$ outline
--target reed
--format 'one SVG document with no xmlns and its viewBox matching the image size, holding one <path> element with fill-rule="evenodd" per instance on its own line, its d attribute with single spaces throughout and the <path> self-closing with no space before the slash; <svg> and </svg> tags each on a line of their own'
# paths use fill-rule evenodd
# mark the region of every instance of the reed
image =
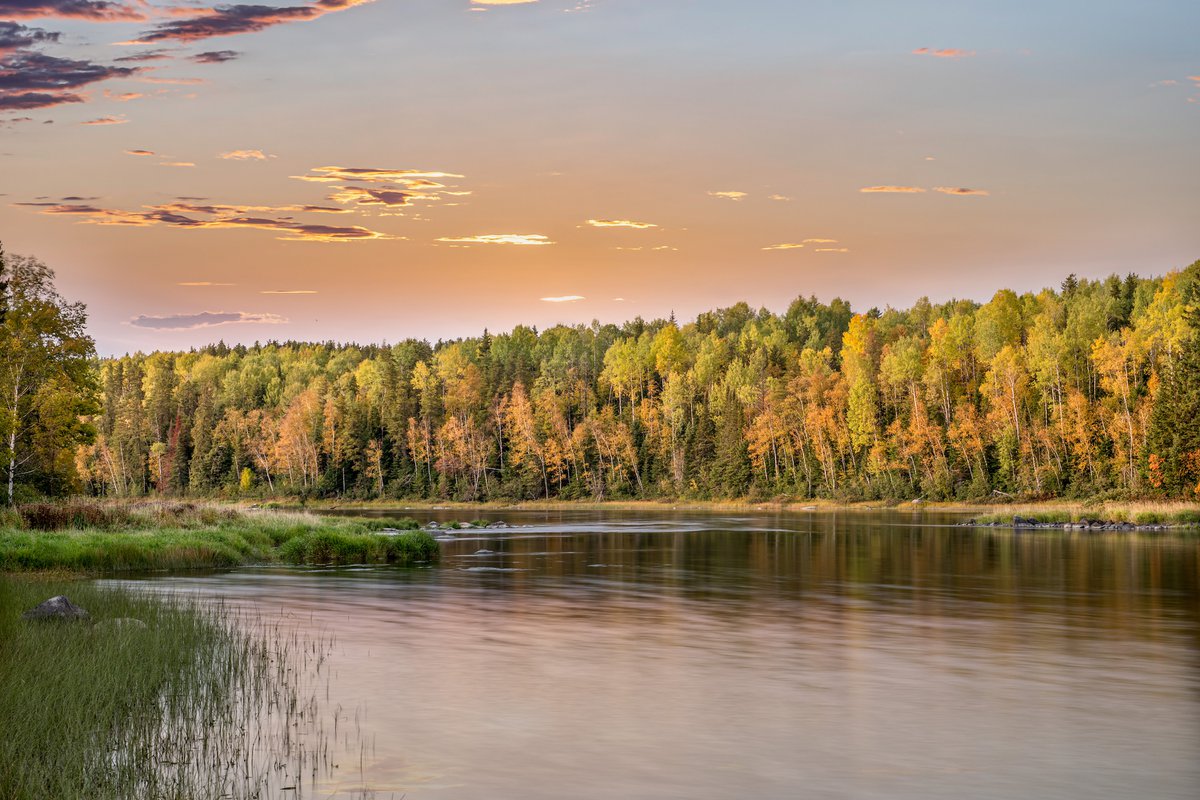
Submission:
<svg viewBox="0 0 1200 800">
<path fill-rule="evenodd" d="M 322 668 L 332 644 L 302 640 L 295 631 L 241 617 L 220 605 L 86 583 L 6 575 L 0 582 L 0 799 L 13 800 L 92 798 L 272 798 L 330 769 L 327 739 L 317 704 Z M 92 614 L 88 622 L 31 622 L 20 619 L 20 612 L 55 594 L 66 594 Z"/>
</svg>

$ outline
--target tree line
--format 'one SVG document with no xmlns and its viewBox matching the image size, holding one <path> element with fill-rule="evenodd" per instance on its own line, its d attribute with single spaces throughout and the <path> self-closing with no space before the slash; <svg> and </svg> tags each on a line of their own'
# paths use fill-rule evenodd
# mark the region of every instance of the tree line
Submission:
<svg viewBox="0 0 1200 800">
<path fill-rule="evenodd" d="M 962 300 L 856 313 L 843 300 L 796 299 L 782 315 L 738 303 L 681 324 L 673 319 L 534 328 L 441 342 L 406 340 L 394 345 L 282 342 L 131 355 L 97 361 L 60 407 L 82 415 L 68 434 L 25 447 L 43 452 L 25 483 L 40 493 L 79 491 L 112 496 L 191 495 L 483 500 L 663 498 L 977 499 L 1005 495 L 1028 497 L 1168 497 L 1195 500 L 1200 494 L 1200 322 L 1196 314 L 1200 261 L 1159 278 L 1065 279 L 1059 288 L 1021 294 L 1002 288 L 985 304 Z M 36 405 L 54 417 L 49 400 L 65 389 L 60 382 L 43 389 Z M 88 414 L 89 391 L 100 401 Z"/>
</svg>

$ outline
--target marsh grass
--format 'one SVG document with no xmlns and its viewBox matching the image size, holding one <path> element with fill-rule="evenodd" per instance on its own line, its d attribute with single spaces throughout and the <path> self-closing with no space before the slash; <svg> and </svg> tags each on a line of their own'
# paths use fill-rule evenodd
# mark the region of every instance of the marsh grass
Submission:
<svg viewBox="0 0 1200 800">
<path fill-rule="evenodd" d="M 0 799 L 13 800 L 92 798 L 240 798 L 300 796 L 305 782 L 331 769 L 327 734 L 318 709 L 319 683 L 331 644 L 302 640 L 297 633 L 238 616 L 222 606 L 82 583 L 8 576 L 0 580 Z M 19 613 L 60 592 L 91 612 L 91 622 L 26 622 Z M 139 619 L 144 625 L 112 623 L 123 618 Z"/>
<path fill-rule="evenodd" d="M 984 524 L 995 522 L 1008 523 L 1015 516 L 1046 523 L 1061 523 L 1100 520 L 1108 522 L 1130 522 L 1140 525 L 1159 524 L 1177 526 L 1191 526 L 1200 525 L 1200 506 L 1192 504 L 1141 502 L 1120 503 L 1065 504 L 1050 508 L 1043 505 L 1024 505 L 1016 504 L 1004 507 L 1003 511 L 979 515 L 975 520 Z"/>
<path fill-rule="evenodd" d="M 431 536 L 418 530 L 414 520 L 371 520 L 325 517 L 304 513 L 249 510 L 191 503 L 106 504 L 73 502 L 61 505 L 40 504 L 20 507 L 20 525 L 11 518 L 0 530 L 0 571 L 72 570 L 87 573 L 224 567 L 277 562 L 322 564 L 371 563 L 405 563 L 436 558 L 437 545 Z M 380 532 L 387 527 L 403 532 Z"/>
</svg>

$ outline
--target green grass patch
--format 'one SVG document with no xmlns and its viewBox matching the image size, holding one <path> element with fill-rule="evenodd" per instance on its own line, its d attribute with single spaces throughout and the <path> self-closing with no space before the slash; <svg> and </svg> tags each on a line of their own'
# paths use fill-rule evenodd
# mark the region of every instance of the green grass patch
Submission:
<svg viewBox="0 0 1200 800">
<path fill-rule="evenodd" d="M 294 685 L 306 648 L 274 631 L 248 632 L 220 607 L 82 583 L 9 576 L 0 578 L 0 797 L 10 800 L 41 800 L 45 798 L 242 798 L 268 796 L 273 780 L 298 775 L 307 759 L 297 733 L 305 703 Z M 19 613 L 58 593 L 91 612 L 87 622 L 24 621 Z M 138 619 L 142 624 L 113 622 L 122 619 Z"/>
<path fill-rule="evenodd" d="M 39 505 L 32 513 L 27 506 L 21 509 L 22 520 L 35 522 L 31 527 L 0 527 L 0 571 L 14 572 L 60 570 L 93 573 L 227 567 L 278 562 L 324 564 L 375 563 L 406 563 L 436 559 L 439 546 L 429 534 L 417 530 L 416 521 L 319 517 L 311 514 L 262 511 L 242 512 L 230 507 L 204 507 L 193 504 L 150 504 L 112 509 L 100 504 L 75 504 L 60 513 Z"/>
</svg>

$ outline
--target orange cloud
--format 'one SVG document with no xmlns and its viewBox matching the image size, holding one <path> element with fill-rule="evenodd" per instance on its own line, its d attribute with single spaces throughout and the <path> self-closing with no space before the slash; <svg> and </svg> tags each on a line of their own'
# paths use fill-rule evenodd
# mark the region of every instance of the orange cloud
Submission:
<svg viewBox="0 0 1200 800">
<path fill-rule="evenodd" d="M 276 157 L 274 155 L 266 154 L 260 150 L 255 149 L 253 150 L 236 150 L 218 154 L 219 158 L 227 160 L 265 160 Z"/>
<path fill-rule="evenodd" d="M 159 166 L 176 167 L 196 167 L 195 163 L 191 162 L 179 161 L 174 162 L 160 162 Z"/>
<path fill-rule="evenodd" d="M 760 248 L 765 251 L 772 250 L 780 250 L 799 249 L 804 247 L 804 243 L 781 243 Z"/>
<path fill-rule="evenodd" d="M 946 194 L 960 196 L 986 196 L 990 193 L 986 190 L 958 187 L 934 187 L 934 191 Z"/>
<path fill-rule="evenodd" d="M 314 295 L 319 293 L 315 290 L 264 290 L 259 292 L 260 294 L 269 295 Z"/>
<path fill-rule="evenodd" d="M 818 248 L 814 250 L 814 252 L 823 253 L 828 253 L 832 252 L 837 253 L 842 253 L 849 252 L 849 248 Z"/>
<path fill-rule="evenodd" d="M 231 287 L 237 284 L 231 283 L 204 281 L 188 281 L 186 282 L 178 282 L 176 285 L 183 287 Z"/>
<path fill-rule="evenodd" d="M 807 238 L 803 240 L 803 243 L 808 244 L 825 244 L 836 243 L 839 241 L 835 239 L 823 238 Z"/>
<path fill-rule="evenodd" d="M 747 193 L 739 191 L 708 191 L 707 193 L 709 196 L 736 201 L 739 201 L 748 196 Z"/>
<path fill-rule="evenodd" d="M 134 92 L 118 93 L 112 92 L 106 89 L 103 93 L 104 97 L 115 100 L 119 102 L 126 102 L 145 97 L 146 95 L 142 93 Z"/>
<path fill-rule="evenodd" d="M 922 193 L 926 190 L 919 187 L 884 185 L 864 187 L 859 190 L 862 193 Z"/>
<path fill-rule="evenodd" d="M 618 228 L 646 229 L 658 227 L 657 224 L 627 220 L 613 219 L 589 219 L 586 223 L 594 227 L 605 228 L 613 227 Z"/>
<path fill-rule="evenodd" d="M 538 299 L 544 302 L 559 303 L 580 301 L 586 299 L 586 296 L 572 295 L 565 296 L 543 297 Z"/>
<path fill-rule="evenodd" d="M 108 116 L 86 121 L 79 124 L 91 126 L 125 124 L 129 122 L 129 120 L 122 117 Z"/>
<path fill-rule="evenodd" d="M 461 245 L 484 244 L 504 244 L 524 246 L 538 246 L 556 244 L 546 236 L 538 234 L 486 234 L 462 237 L 442 237 L 435 241 Z"/>
<path fill-rule="evenodd" d="M 153 151 L 138 149 L 133 150 L 126 150 L 124 151 L 127 155 L 143 157 L 154 156 L 157 154 Z"/>
<path fill-rule="evenodd" d="M 911 54 L 922 55 L 927 55 L 939 58 L 958 58 L 971 57 L 976 55 L 975 51 L 970 51 L 954 48 L 950 48 L 934 50 L 926 47 L 914 49 Z"/>
</svg>

